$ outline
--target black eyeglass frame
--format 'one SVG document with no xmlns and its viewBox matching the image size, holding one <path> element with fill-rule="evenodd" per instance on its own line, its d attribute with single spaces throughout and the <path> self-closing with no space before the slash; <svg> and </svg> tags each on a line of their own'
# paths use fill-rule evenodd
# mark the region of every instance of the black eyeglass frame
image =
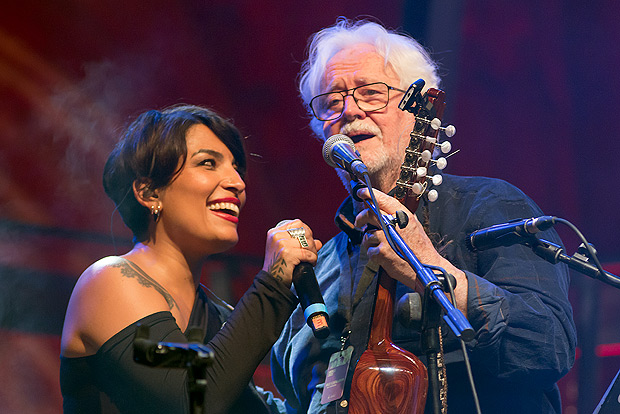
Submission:
<svg viewBox="0 0 620 414">
<path fill-rule="evenodd" d="M 391 86 L 384 82 L 374 82 L 367 84 L 361 85 L 356 87 L 344 90 L 336 91 L 332 91 L 321 94 L 315 96 L 310 100 L 309 105 L 313 115 L 317 120 L 322 121 L 331 121 L 339 119 L 343 115 L 344 109 L 344 101 L 347 96 L 352 96 L 355 102 L 359 109 L 365 112 L 375 112 L 384 109 L 389 103 L 390 99 L 390 95 L 389 91 L 394 90 L 403 93 L 407 91 Z M 382 84 L 386 86 L 388 90 L 386 102 L 384 106 L 374 109 L 370 110 L 366 110 L 362 109 L 359 105 L 358 100 L 355 95 L 355 91 L 360 88 L 371 86 L 378 84 Z M 313 103 L 316 99 L 339 92 L 343 98 L 343 108 L 338 115 L 338 116 L 325 119 L 318 116 L 313 106 Z"/>
</svg>

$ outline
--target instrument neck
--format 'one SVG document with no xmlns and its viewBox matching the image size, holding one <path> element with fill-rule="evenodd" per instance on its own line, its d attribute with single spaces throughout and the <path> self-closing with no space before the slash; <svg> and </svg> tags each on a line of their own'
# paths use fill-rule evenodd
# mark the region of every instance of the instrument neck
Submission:
<svg viewBox="0 0 620 414">
<path fill-rule="evenodd" d="M 387 343 L 391 342 L 391 337 L 395 296 L 396 292 L 396 281 L 386 273 L 383 268 L 379 268 L 378 274 L 377 289 L 371 327 L 368 344 L 368 348 L 371 349 L 381 346 Z M 418 200 L 415 198 L 398 199 L 402 203 L 406 205 L 408 209 L 414 213 L 418 205 Z"/>
<path fill-rule="evenodd" d="M 396 286 L 395 280 L 390 277 L 381 267 L 378 276 L 377 289 L 374 312 L 373 313 L 372 322 L 368 345 L 368 348 L 372 349 L 391 341 L 391 337 L 393 314 L 395 290 Z"/>
</svg>

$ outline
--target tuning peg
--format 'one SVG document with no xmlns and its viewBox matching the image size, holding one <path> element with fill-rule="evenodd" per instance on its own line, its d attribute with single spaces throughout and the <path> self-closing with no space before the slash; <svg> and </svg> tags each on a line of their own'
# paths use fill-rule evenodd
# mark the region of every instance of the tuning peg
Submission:
<svg viewBox="0 0 620 414">
<path fill-rule="evenodd" d="M 433 202 L 437 200 L 438 196 L 438 193 L 434 188 L 427 193 L 427 197 L 430 202 Z"/>
<path fill-rule="evenodd" d="M 448 125 L 447 127 L 443 127 L 441 126 L 441 122 L 438 118 L 434 118 L 430 123 L 431 127 L 435 130 L 440 130 L 444 132 L 446 136 L 451 137 L 455 135 L 456 133 L 456 128 L 452 125 Z"/>
<path fill-rule="evenodd" d="M 414 194 L 419 195 L 423 192 L 424 188 L 421 183 L 416 182 L 411 186 L 411 190 Z"/>
<path fill-rule="evenodd" d="M 445 141 L 440 144 L 440 146 L 441 152 L 445 154 L 450 152 L 452 148 L 451 144 L 449 141 Z"/>
<path fill-rule="evenodd" d="M 443 181 L 443 177 L 439 174 L 435 174 L 437 175 L 427 177 L 430 178 L 433 184 L 433 185 L 437 186 L 441 185 Z"/>
<path fill-rule="evenodd" d="M 447 161 L 446 158 L 442 157 L 441 157 L 436 160 L 435 161 L 436 165 L 439 170 L 443 170 L 447 165 Z"/>
<path fill-rule="evenodd" d="M 427 162 L 429 162 L 430 161 L 432 157 L 432 153 L 428 150 L 424 150 L 420 155 L 422 161 Z"/>
<path fill-rule="evenodd" d="M 452 125 L 448 125 L 447 127 L 443 128 L 442 129 L 447 137 L 451 137 L 455 135 L 456 133 L 456 128 Z"/>
<path fill-rule="evenodd" d="M 429 136 L 425 136 L 425 141 L 435 145 L 439 146 L 443 154 L 444 153 L 448 153 L 451 149 L 452 147 L 450 142 L 449 141 L 445 141 L 441 143 L 438 142 L 437 138 Z"/>
</svg>

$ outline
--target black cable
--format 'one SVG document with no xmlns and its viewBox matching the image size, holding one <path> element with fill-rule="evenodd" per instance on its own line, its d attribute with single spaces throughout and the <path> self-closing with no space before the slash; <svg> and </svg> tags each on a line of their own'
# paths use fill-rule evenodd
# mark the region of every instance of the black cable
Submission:
<svg viewBox="0 0 620 414">
<path fill-rule="evenodd" d="M 474 399 L 474 403 L 476 408 L 476 413 L 481 414 L 481 410 L 473 377 L 473 375 L 469 359 L 467 355 L 467 350 L 464 342 L 462 338 L 458 338 L 460 342 L 462 352 L 464 356 L 464 361 L 466 366 L 466 370 L 468 377 L 469 382 L 472 390 L 472 395 Z"/>
<path fill-rule="evenodd" d="M 560 218 L 556 217 L 555 222 L 561 223 L 571 228 L 582 242 L 584 246 L 588 253 L 588 255 L 593 261 L 596 267 L 600 274 L 599 280 L 605 282 L 606 280 L 611 284 L 617 287 L 617 283 L 620 283 L 620 279 L 614 277 L 604 270 L 596 254 L 596 252 L 591 245 L 577 227 L 567 220 Z"/>
</svg>

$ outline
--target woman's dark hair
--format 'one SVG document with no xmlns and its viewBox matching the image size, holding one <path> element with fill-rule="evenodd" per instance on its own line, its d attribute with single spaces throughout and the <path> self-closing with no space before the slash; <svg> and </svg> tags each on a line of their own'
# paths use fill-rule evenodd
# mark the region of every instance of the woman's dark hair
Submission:
<svg viewBox="0 0 620 414">
<path fill-rule="evenodd" d="M 150 211 L 136 200 L 132 187 L 135 181 L 145 184 L 150 191 L 165 187 L 172 181 L 185 164 L 187 155 L 186 134 L 190 127 L 197 124 L 204 124 L 221 140 L 232 153 L 240 175 L 244 177 L 246 170 L 246 157 L 243 137 L 238 129 L 230 122 L 208 109 L 193 105 L 172 106 L 161 111 L 151 110 L 141 114 L 128 127 L 111 153 L 104 167 L 103 184 L 106 193 L 114 202 L 125 224 L 133 233 L 135 241 L 144 241 L 148 236 Z"/>
</svg>

